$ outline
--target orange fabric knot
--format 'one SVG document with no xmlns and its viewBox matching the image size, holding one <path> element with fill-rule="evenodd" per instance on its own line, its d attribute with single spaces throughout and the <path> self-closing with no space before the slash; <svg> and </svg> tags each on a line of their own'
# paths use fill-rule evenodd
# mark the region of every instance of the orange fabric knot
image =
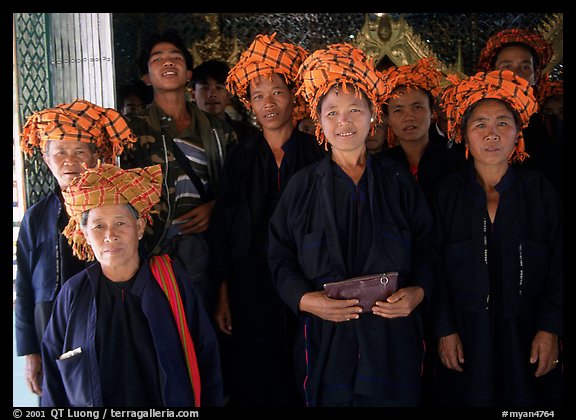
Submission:
<svg viewBox="0 0 576 420">
<path fill-rule="evenodd" d="M 349 87 L 353 88 L 359 96 L 361 91 L 367 96 L 373 106 L 373 111 L 375 115 L 374 122 L 381 122 L 381 105 L 385 97 L 389 93 L 389 89 L 382 79 L 381 74 L 373 66 L 372 59 L 368 58 L 363 51 L 349 44 L 332 44 L 323 49 L 316 50 L 308 56 L 300 68 L 298 75 L 299 88 L 297 93 L 305 98 L 310 110 L 310 116 L 316 124 L 316 136 L 320 144 L 326 144 L 326 138 L 321 130 L 317 108 L 320 99 L 335 85 L 341 85 L 344 91 Z"/>
<path fill-rule="evenodd" d="M 66 209 L 71 218 L 63 233 L 71 244 L 74 254 L 80 258 L 91 261 L 95 258 L 91 248 L 87 243 L 80 227 L 82 213 L 93 208 L 108 204 L 119 204 L 128 203 L 137 211 L 140 217 L 144 217 L 152 224 L 150 214 L 153 206 L 160 201 L 162 180 L 162 171 L 160 165 L 125 170 L 111 164 L 103 164 L 99 163 L 95 168 L 88 168 L 79 176 L 72 181 L 69 187 L 62 191 Z"/>
<path fill-rule="evenodd" d="M 553 96 L 559 95 L 563 95 L 563 80 L 551 80 L 549 75 L 547 74 L 540 79 L 536 89 L 536 94 L 538 103 L 541 108 L 545 101 L 549 98 Z"/>
<path fill-rule="evenodd" d="M 479 57 L 478 67 L 478 71 L 489 72 L 492 68 L 494 60 L 501 48 L 511 43 L 518 43 L 525 44 L 533 50 L 538 60 L 538 65 L 540 69 L 544 69 L 552 59 L 553 51 L 551 44 L 544 40 L 542 36 L 537 33 L 522 29 L 512 28 L 514 29 L 505 29 L 501 31 L 489 38 Z"/>
<path fill-rule="evenodd" d="M 257 77 L 271 77 L 273 73 L 281 75 L 289 87 L 295 82 L 299 67 L 308 54 L 306 50 L 300 46 L 289 43 L 280 42 L 275 39 L 276 32 L 269 36 L 261 34 L 257 35 L 247 50 L 242 53 L 238 61 L 228 74 L 226 82 L 227 88 L 232 94 L 237 95 L 240 100 L 247 109 L 251 110 L 251 105 L 247 95 L 248 90 L 251 80 Z M 293 115 L 293 121 L 302 118 L 303 114 L 299 116 Z M 293 95 L 297 88 L 296 85 L 292 90 Z"/>
<path fill-rule="evenodd" d="M 388 68 L 382 72 L 382 78 L 389 87 L 391 93 L 385 98 L 386 103 L 390 98 L 396 98 L 400 95 L 399 88 L 406 88 L 406 90 L 415 89 L 420 89 L 429 92 L 433 97 L 437 97 L 442 91 L 440 84 L 444 74 L 439 69 L 439 63 L 434 57 L 424 57 L 414 64 Z M 389 129 L 387 141 L 391 148 L 396 144 L 396 139 L 393 130 Z"/>
<path fill-rule="evenodd" d="M 137 141 L 137 137 L 131 131 L 122 115 L 112 108 L 103 108 L 83 99 L 78 99 L 71 103 L 60 104 L 53 108 L 46 109 L 35 113 L 29 117 L 20 136 L 21 149 L 31 157 L 38 148 L 44 152 L 46 145 L 48 140 L 78 141 L 95 144 L 103 162 L 108 163 L 113 163 L 117 156 L 121 154 L 125 147 L 131 147 Z"/>
<path fill-rule="evenodd" d="M 508 103 L 520 118 L 519 137 L 515 150 L 510 161 L 519 160 L 521 161 L 530 156 L 524 151 L 524 143 L 522 131 L 528 124 L 531 116 L 536 112 L 538 108 L 533 89 L 525 79 L 508 70 L 498 70 L 487 73 L 481 72 L 461 80 L 455 75 L 450 75 L 446 78 L 451 84 L 447 86 L 442 96 L 441 104 L 447 117 L 447 129 L 449 138 L 454 140 L 459 144 L 462 140 L 462 118 L 470 106 L 483 99 L 498 99 Z"/>
</svg>

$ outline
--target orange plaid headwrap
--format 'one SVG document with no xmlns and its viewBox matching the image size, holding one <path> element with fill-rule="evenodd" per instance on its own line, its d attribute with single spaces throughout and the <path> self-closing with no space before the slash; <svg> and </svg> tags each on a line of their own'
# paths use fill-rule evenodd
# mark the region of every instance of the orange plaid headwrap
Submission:
<svg viewBox="0 0 576 420">
<path fill-rule="evenodd" d="M 66 209 L 71 218 L 63 233 L 72 246 L 73 253 L 81 259 L 90 261 L 94 259 L 94 255 L 83 234 L 80 227 L 82 213 L 93 208 L 108 204 L 118 204 L 129 203 L 137 211 L 140 216 L 145 218 L 152 223 L 150 215 L 153 206 L 160 201 L 162 178 L 161 164 L 142 168 L 129 169 L 125 170 L 111 164 L 99 164 L 94 168 L 87 168 L 85 172 L 73 180 L 68 188 L 62 191 Z"/>
<path fill-rule="evenodd" d="M 332 44 L 323 49 L 316 50 L 306 58 L 299 71 L 298 75 L 301 85 L 297 93 L 304 97 L 310 109 L 310 116 L 316 124 L 316 136 L 320 145 L 327 142 L 320 126 L 317 110 L 319 101 L 334 85 L 341 85 L 344 92 L 348 85 L 353 87 L 358 97 L 363 91 L 373 106 L 373 111 L 376 117 L 375 122 L 381 121 L 381 104 L 389 92 L 389 88 L 382 79 L 381 75 L 373 66 L 372 59 L 368 58 L 362 50 L 351 45 L 345 44 Z"/>
<path fill-rule="evenodd" d="M 131 147 L 137 139 L 131 131 L 123 117 L 116 110 L 109 108 L 103 108 L 85 100 L 78 99 L 68 104 L 60 104 L 55 107 L 37 112 L 28 118 L 21 134 L 21 149 L 31 157 L 37 147 L 44 152 L 47 140 L 63 140 L 80 141 L 88 143 L 94 143 L 104 162 L 112 163 L 118 155 L 122 153 L 124 147 Z"/>
<path fill-rule="evenodd" d="M 251 104 L 247 97 L 248 88 L 252 79 L 263 76 L 271 77 L 273 73 L 282 75 L 287 85 L 295 83 L 299 67 L 308 54 L 303 47 L 289 43 L 282 43 L 275 39 L 276 33 L 269 35 L 257 35 L 248 49 L 242 53 L 236 65 L 229 71 L 226 82 L 227 88 L 230 92 L 238 97 L 247 109 L 251 110 Z M 297 106 L 294 110 L 293 115 L 305 108 Z M 294 121 L 300 119 L 305 115 L 294 115 Z"/>
<path fill-rule="evenodd" d="M 535 53 L 537 57 L 539 69 L 544 69 L 551 59 L 553 54 L 552 46 L 547 42 L 537 33 L 521 29 L 505 29 L 490 37 L 480 54 L 478 65 L 478 71 L 487 72 L 493 70 L 492 66 L 495 58 L 500 49 L 511 43 L 517 43 L 524 44 L 531 48 Z"/>
<path fill-rule="evenodd" d="M 502 100 L 507 103 L 518 113 L 521 123 L 519 129 L 518 142 L 510 161 L 518 160 L 522 161 L 529 156 L 524 150 L 524 143 L 522 131 L 528 124 L 531 116 L 537 111 L 537 104 L 532 87 L 528 83 L 528 81 L 508 70 L 503 71 L 481 72 L 460 81 L 456 75 L 449 75 L 447 78 L 452 84 L 447 87 L 443 93 L 441 103 L 447 118 L 447 129 L 449 138 L 453 139 L 459 144 L 462 140 L 462 122 L 463 116 L 469 107 L 480 100 L 490 98 Z"/>
<path fill-rule="evenodd" d="M 392 92 L 385 99 L 396 98 L 400 95 L 396 90 L 398 87 L 403 86 L 408 90 L 418 88 L 429 92 L 434 97 L 438 96 L 442 90 L 440 83 L 443 75 L 439 68 L 439 64 L 435 58 L 431 58 L 424 57 L 414 64 L 388 68 L 382 72 L 382 77 Z M 390 147 L 395 146 L 395 136 L 391 127 L 388 127 L 387 140 Z"/>
<path fill-rule="evenodd" d="M 536 94 L 539 106 L 542 107 L 545 101 L 549 98 L 556 95 L 563 95 L 563 80 L 550 80 L 549 75 L 546 75 L 540 79 L 537 87 Z"/>
</svg>

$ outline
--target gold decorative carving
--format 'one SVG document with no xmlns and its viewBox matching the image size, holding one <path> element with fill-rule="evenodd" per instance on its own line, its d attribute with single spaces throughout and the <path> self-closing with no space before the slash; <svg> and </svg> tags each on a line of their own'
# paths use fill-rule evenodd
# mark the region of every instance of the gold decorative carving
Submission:
<svg viewBox="0 0 576 420">
<path fill-rule="evenodd" d="M 458 58 L 455 65 L 449 65 L 441 61 L 425 41 L 417 34 L 413 30 L 401 14 L 398 20 L 394 20 L 388 13 L 377 13 L 375 19 L 370 19 L 367 13 L 365 22 L 359 33 L 354 39 L 353 44 L 364 51 L 366 55 L 373 58 L 376 67 L 380 69 L 385 68 L 387 60 L 396 66 L 408 65 L 413 64 L 423 57 L 433 57 L 437 59 L 440 66 L 439 70 L 446 75 L 454 73 L 465 76 L 462 70 L 462 62 L 461 41 L 458 42 Z"/>
<path fill-rule="evenodd" d="M 544 70 L 544 72 L 551 72 L 558 64 L 563 62 L 563 13 L 555 13 L 550 17 L 542 21 L 536 30 L 542 35 L 544 39 L 551 43 L 554 52 L 551 60 L 547 67 Z"/>
<path fill-rule="evenodd" d="M 233 67 L 237 62 L 241 53 L 241 49 L 237 39 L 225 37 L 220 33 L 219 16 L 217 13 L 209 13 L 204 16 L 209 25 L 209 32 L 203 41 L 195 43 L 189 50 L 193 57 L 196 66 L 207 60 L 216 59 L 226 61 L 230 67 Z"/>
</svg>

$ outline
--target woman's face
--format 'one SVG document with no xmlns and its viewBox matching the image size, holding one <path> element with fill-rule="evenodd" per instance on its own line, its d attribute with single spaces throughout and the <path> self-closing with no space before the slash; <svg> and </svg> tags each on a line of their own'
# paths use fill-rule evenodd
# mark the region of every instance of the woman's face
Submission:
<svg viewBox="0 0 576 420">
<path fill-rule="evenodd" d="M 82 231 L 93 251 L 95 257 L 103 267 L 109 267 L 116 268 L 124 266 L 130 266 L 139 261 L 138 252 L 138 243 L 143 234 L 146 223 L 143 218 L 136 219 L 127 204 L 108 204 L 91 209 L 88 214 L 86 226 L 82 226 Z"/>
<path fill-rule="evenodd" d="M 250 103 L 258 122 L 261 126 L 263 130 L 269 129 L 271 130 L 280 128 L 287 124 L 291 124 L 294 98 L 284 79 L 279 75 L 274 73 L 271 78 L 266 76 L 256 77 L 250 81 Z"/>
<path fill-rule="evenodd" d="M 390 97 L 387 108 L 387 121 L 399 142 L 412 142 L 422 140 L 428 141 L 428 131 L 430 127 L 432 119 L 432 111 L 430 107 L 430 99 L 424 91 L 415 88 L 409 89 L 404 88 L 399 91 L 397 97 Z"/>
<path fill-rule="evenodd" d="M 345 92 L 341 86 L 334 86 L 328 92 L 323 99 L 320 110 L 320 123 L 327 140 L 332 147 L 332 151 L 353 151 L 361 148 L 365 149 L 365 141 L 369 133 L 372 115 L 368 100 L 364 95 L 358 96 L 352 87 L 348 86 Z"/>
<path fill-rule="evenodd" d="M 518 136 L 518 128 L 512 112 L 502 101 L 494 99 L 483 100 L 474 107 L 467 121 L 466 126 L 465 135 L 470 154 L 474 157 L 475 162 L 487 165 L 508 165 L 508 162 L 514 150 Z"/>
</svg>

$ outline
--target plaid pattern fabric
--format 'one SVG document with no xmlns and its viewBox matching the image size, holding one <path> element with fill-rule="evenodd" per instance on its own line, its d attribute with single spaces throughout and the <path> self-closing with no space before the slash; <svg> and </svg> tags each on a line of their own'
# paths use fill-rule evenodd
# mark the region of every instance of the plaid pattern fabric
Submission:
<svg viewBox="0 0 576 420">
<path fill-rule="evenodd" d="M 300 86 L 296 94 L 302 95 L 310 107 L 310 115 L 316 124 L 316 136 L 320 144 L 326 143 L 326 139 L 319 124 L 319 117 L 317 113 L 317 107 L 320 100 L 334 85 L 342 85 L 342 89 L 346 92 L 347 86 L 352 87 L 359 96 L 360 91 L 364 92 L 372 103 L 376 121 L 381 121 L 381 104 L 389 93 L 389 87 L 384 81 L 381 74 L 373 66 L 372 60 L 367 57 L 363 51 L 348 44 L 332 44 L 323 49 L 316 50 L 306 58 L 299 71 L 298 76 Z"/>
<path fill-rule="evenodd" d="M 407 65 L 396 67 L 390 67 L 382 72 L 382 79 L 389 85 L 391 92 L 387 97 L 397 97 L 397 93 L 394 92 L 397 87 L 402 86 L 409 88 L 419 88 L 429 91 L 433 96 L 437 96 L 441 92 L 440 83 L 443 75 L 439 68 L 439 64 L 435 58 L 428 58 L 426 57 L 421 59 L 413 65 Z"/>
<path fill-rule="evenodd" d="M 124 170 L 114 165 L 108 164 L 100 164 L 95 168 L 89 168 L 73 180 L 68 188 L 62 191 L 66 209 L 70 216 L 70 220 L 63 233 L 72 245 L 73 251 L 80 259 L 93 260 L 94 255 L 80 228 L 80 221 L 82 213 L 93 208 L 108 204 L 117 204 L 128 203 L 132 205 L 141 217 L 145 217 L 151 224 L 150 213 L 154 205 L 159 202 L 161 193 L 162 174 L 161 165 L 156 165 L 147 167 Z"/>
<path fill-rule="evenodd" d="M 24 152 L 31 156 L 37 147 L 44 152 L 47 140 L 79 141 L 95 144 L 103 162 L 108 163 L 113 163 L 116 157 L 122 153 L 124 147 L 131 147 L 137 139 L 132 133 L 122 115 L 112 108 L 103 108 L 85 100 L 78 99 L 70 104 L 60 104 L 55 107 L 37 112 L 28 118 L 21 134 L 21 147 Z"/>
<path fill-rule="evenodd" d="M 281 75 L 289 86 L 295 81 L 300 66 L 308 54 L 306 50 L 300 46 L 288 43 L 282 43 L 275 39 L 276 33 L 269 35 L 257 35 L 247 50 L 242 53 L 237 63 L 229 72 L 226 82 L 227 87 L 230 92 L 238 97 L 247 109 L 251 110 L 251 104 L 247 97 L 248 88 L 251 80 L 257 77 L 264 76 L 270 76 L 274 73 Z"/>
<path fill-rule="evenodd" d="M 547 99 L 552 96 L 559 95 L 563 95 L 563 80 L 550 80 L 549 75 L 545 75 L 545 76 L 541 78 L 538 84 L 536 92 L 537 100 L 540 108 Z"/>
<path fill-rule="evenodd" d="M 478 72 L 488 72 L 492 70 L 493 62 L 499 50 L 507 44 L 514 43 L 519 43 L 524 44 L 531 48 L 537 56 L 539 69 L 544 69 L 551 59 L 553 54 L 553 50 L 551 44 L 545 41 L 539 34 L 525 30 L 513 28 L 515 29 L 506 29 L 501 31 L 489 38 L 479 57 L 478 68 Z"/>
<path fill-rule="evenodd" d="M 421 59 L 413 65 L 407 65 L 396 67 L 391 67 L 382 72 L 382 76 L 384 80 L 388 85 L 391 91 L 386 100 L 399 97 L 399 93 L 397 89 L 404 86 L 407 90 L 417 88 L 430 92 L 434 98 L 441 93 L 442 89 L 440 85 L 443 75 L 439 68 L 439 64 L 435 58 L 421 58 Z M 392 129 L 389 129 L 387 139 L 389 146 L 392 147 L 396 144 L 395 136 Z"/>
<path fill-rule="evenodd" d="M 480 100 L 489 98 L 498 99 L 506 102 L 519 114 L 521 123 L 519 136 L 515 151 L 511 157 L 511 161 L 517 160 L 521 161 L 530 156 L 524 150 L 524 143 L 521 131 L 528 125 L 530 117 L 537 111 L 538 106 L 532 88 L 525 79 L 508 70 L 503 71 L 481 72 L 462 80 L 455 75 L 449 75 L 447 78 L 452 84 L 447 87 L 442 96 L 441 104 L 447 117 L 447 129 L 449 137 L 459 143 L 462 139 L 462 122 L 463 116 L 469 107 Z"/>
</svg>

